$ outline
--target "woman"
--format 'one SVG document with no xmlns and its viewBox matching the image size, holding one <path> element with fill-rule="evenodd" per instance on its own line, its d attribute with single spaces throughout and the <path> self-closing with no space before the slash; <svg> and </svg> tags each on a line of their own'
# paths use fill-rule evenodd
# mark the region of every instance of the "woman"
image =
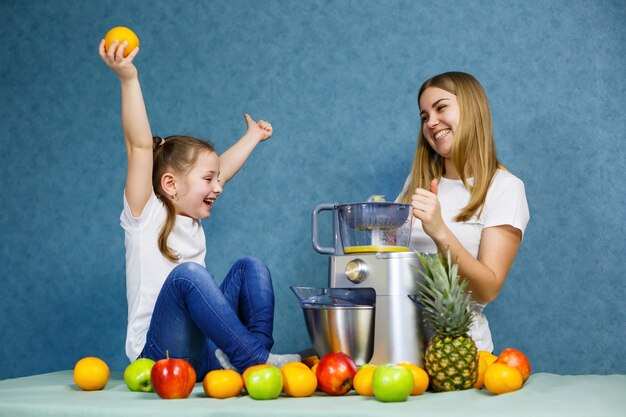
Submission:
<svg viewBox="0 0 626 417">
<path fill-rule="evenodd" d="M 410 247 L 419 252 L 451 251 L 452 259 L 456 259 L 459 265 L 459 274 L 468 281 L 468 289 L 473 296 L 475 317 L 470 332 L 479 350 L 493 351 L 493 345 L 487 320 L 483 312 L 484 306 L 496 298 L 516 255 L 529 219 L 529 213 L 523 182 L 507 171 L 497 159 L 489 104 L 482 86 L 472 75 L 459 72 L 448 72 L 436 76 L 424 82 L 418 93 L 421 127 L 411 171 L 397 200 L 412 205 L 414 217 L 420 221 L 414 221 Z"/>
</svg>

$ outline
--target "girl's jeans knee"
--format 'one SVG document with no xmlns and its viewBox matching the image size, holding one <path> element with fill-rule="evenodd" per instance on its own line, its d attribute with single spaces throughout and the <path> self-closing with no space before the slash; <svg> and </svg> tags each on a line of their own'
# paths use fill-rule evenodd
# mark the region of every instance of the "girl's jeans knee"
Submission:
<svg viewBox="0 0 626 417">
<path fill-rule="evenodd" d="M 198 378 L 202 378 L 208 370 L 219 368 L 214 352 L 216 347 L 222 349 L 236 368 L 242 369 L 252 364 L 264 362 L 273 344 L 272 334 L 273 326 L 274 297 L 269 270 L 265 264 L 254 258 L 242 258 L 235 263 L 219 287 L 212 276 L 203 266 L 193 263 L 184 263 L 175 267 L 165 281 L 157 299 L 142 356 L 157 359 L 165 358 L 165 351 L 169 350 L 170 356 L 184 358 L 190 361 L 199 373 Z"/>
</svg>

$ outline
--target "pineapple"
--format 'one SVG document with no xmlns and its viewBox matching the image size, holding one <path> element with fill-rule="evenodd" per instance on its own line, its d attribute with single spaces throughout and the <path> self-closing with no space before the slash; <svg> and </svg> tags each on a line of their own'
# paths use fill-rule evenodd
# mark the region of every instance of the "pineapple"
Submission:
<svg viewBox="0 0 626 417">
<path fill-rule="evenodd" d="M 467 290 L 467 281 L 461 280 L 458 274 L 458 264 L 451 264 L 449 250 L 446 257 L 439 253 L 433 255 L 417 253 L 424 269 L 419 271 L 425 280 L 419 283 L 421 297 L 420 301 L 423 306 L 423 315 L 425 324 L 434 330 L 435 335 L 427 345 L 424 361 L 425 368 L 430 377 L 433 388 L 437 391 L 454 391 L 472 388 L 477 378 L 478 369 L 477 350 L 474 342 L 468 334 L 469 328 L 473 318 L 473 314 L 469 308 L 471 297 Z"/>
</svg>

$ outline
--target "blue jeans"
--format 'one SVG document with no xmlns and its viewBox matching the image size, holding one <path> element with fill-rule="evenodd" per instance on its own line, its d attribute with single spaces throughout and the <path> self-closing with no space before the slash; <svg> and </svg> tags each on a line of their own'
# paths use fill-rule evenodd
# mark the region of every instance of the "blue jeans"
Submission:
<svg viewBox="0 0 626 417">
<path fill-rule="evenodd" d="M 165 358 L 167 349 L 170 357 L 187 359 L 196 370 L 198 381 L 202 380 L 208 371 L 222 368 L 214 354 L 217 347 L 221 349 L 240 372 L 253 365 L 266 362 L 273 343 L 272 333 L 273 329 L 274 297 L 270 273 L 265 264 L 254 258 L 249 257 L 237 260 L 219 287 L 208 270 L 198 264 L 190 262 L 178 265 L 170 273 L 161 289 L 155 305 L 142 356 L 155 360 Z"/>
</svg>

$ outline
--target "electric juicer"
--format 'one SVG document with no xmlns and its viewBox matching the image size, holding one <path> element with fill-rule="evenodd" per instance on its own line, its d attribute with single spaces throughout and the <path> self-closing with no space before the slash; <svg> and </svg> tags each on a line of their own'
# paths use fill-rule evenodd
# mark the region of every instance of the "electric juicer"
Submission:
<svg viewBox="0 0 626 417">
<path fill-rule="evenodd" d="M 312 213 L 312 245 L 318 253 L 329 255 L 329 277 L 328 284 L 330 288 L 357 289 L 369 288 L 375 290 L 373 353 L 368 363 L 376 364 L 408 362 L 422 366 L 425 342 L 420 309 L 409 297 L 418 294 L 417 281 L 421 279 L 418 270 L 421 266 L 415 253 L 409 249 L 412 220 L 410 205 L 380 201 L 351 204 L 319 204 Z M 322 211 L 333 211 L 333 247 L 322 247 L 319 242 L 319 218 Z"/>
</svg>

